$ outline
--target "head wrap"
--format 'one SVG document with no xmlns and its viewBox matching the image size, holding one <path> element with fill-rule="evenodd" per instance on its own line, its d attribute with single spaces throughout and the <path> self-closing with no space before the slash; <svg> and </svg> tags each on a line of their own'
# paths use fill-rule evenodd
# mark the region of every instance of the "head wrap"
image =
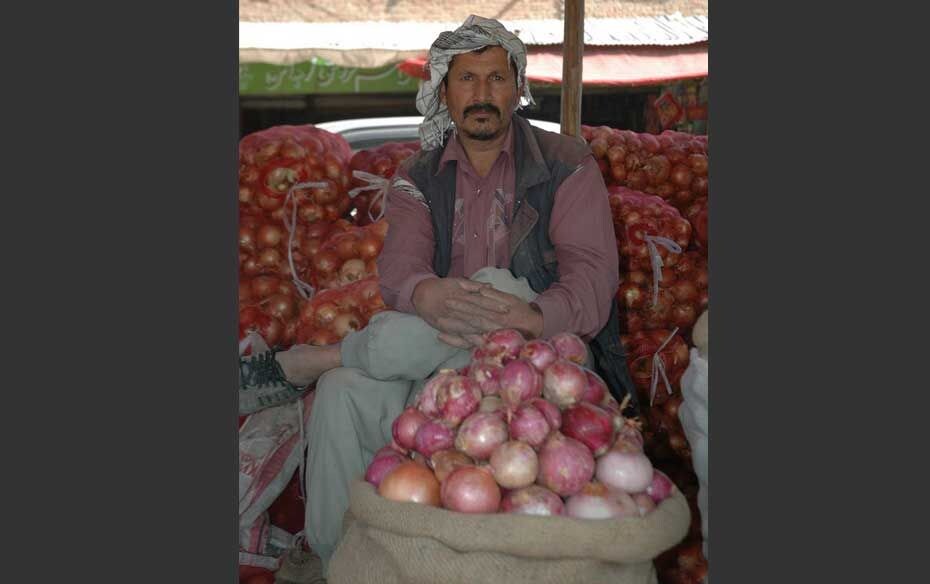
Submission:
<svg viewBox="0 0 930 584">
<path fill-rule="evenodd" d="M 473 51 L 489 45 L 499 45 L 507 51 L 510 59 L 516 64 L 518 85 L 523 87 L 517 109 L 534 103 L 525 75 L 526 67 L 526 47 L 518 37 L 504 28 L 497 20 L 470 15 L 457 30 L 442 32 L 430 48 L 428 59 L 430 79 L 421 83 L 416 100 L 417 109 L 425 117 L 419 128 L 419 135 L 422 149 L 431 150 L 441 146 L 445 134 L 452 122 L 447 106 L 440 101 L 440 86 L 448 71 L 450 62 L 455 55 Z"/>
</svg>

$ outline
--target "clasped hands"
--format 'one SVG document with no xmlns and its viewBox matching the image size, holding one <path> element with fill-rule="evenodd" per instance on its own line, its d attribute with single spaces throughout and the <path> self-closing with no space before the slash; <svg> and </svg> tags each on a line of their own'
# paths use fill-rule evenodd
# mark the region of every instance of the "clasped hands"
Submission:
<svg viewBox="0 0 930 584">
<path fill-rule="evenodd" d="M 432 278 L 421 281 L 415 288 L 412 300 L 417 313 L 429 324 L 440 331 L 439 340 L 453 346 L 466 349 L 480 344 L 484 333 L 502 328 L 515 328 L 529 338 L 535 338 L 542 333 L 543 317 L 537 308 L 517 296 L 496 290 L 491 285 L 462 278 Z"/>
</svg>

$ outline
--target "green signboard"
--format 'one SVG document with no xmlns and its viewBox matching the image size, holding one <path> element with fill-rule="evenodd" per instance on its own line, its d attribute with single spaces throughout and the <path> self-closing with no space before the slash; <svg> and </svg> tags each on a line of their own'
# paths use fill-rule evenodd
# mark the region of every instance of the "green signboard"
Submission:
<svg viewBox="0 0 930 584">
<path fill-rule="evenodd" d="M 239 63 L 239 95 L 272 95 L 366 93 L 416 93 L 419 80 L 402 73 L 392 64 L 376 68 L 363 68 L 345 67 L 333 65 L 322 59 L 313 59 L 309 61 L 290 65 L 277 65 L 262 63 Z"/>
</svg>

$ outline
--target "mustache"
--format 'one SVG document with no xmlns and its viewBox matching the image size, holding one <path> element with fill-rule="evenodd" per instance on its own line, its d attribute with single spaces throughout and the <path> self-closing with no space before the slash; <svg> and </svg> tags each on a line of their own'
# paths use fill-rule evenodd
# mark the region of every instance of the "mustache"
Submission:
<svg viewBox="0 0 930 584">
<path fill-rule="evenodd" d="M 465 108 L 463 112 L 463 116 L 467 116 L 472 113 L 479 112 L 495 113 L 498 117 L 502 116 L 500 110 L 494 104 L 490 103 L 480 103 L 471 105 Z"/>
</svg>

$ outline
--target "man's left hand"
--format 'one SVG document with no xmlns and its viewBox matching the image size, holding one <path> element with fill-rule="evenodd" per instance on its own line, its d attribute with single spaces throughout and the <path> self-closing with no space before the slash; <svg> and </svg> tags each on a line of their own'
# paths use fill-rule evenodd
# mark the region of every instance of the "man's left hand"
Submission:
<svg viewBox="0 0 930 584">
<path fill-rule="evenodd" d="M 543 315 L 536 307 L 514 295 L 499 291 L 486 286 L 477 293 L 446 300 L 446 306 L 454 316 L 485 332 L 506 328 L 515 328 L 530 338 L 537 338 L 543 331 Z"/>
</svg>

